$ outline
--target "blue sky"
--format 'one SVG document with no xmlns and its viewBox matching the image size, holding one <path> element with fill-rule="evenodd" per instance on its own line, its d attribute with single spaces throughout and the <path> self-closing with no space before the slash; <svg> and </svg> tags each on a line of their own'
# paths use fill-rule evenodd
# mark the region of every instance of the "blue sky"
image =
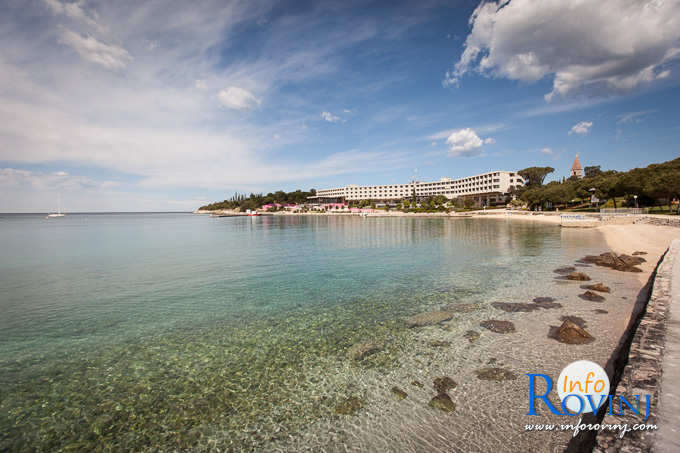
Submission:
<svg viewBox="0 0 680 453">
<path fill-rule="evenodd" d="M 55 210 L 59 196 L 66 211 L 113 211 L 186 210 L 242 192 L 323 188 L 353 184 L 378 184 L 465 176 L 497 169 L 514 170 L 535 165 L 555 167 L 554 179 L 566 175 L 576 153 L 584 164 L 620 170 L 678 158 L 679 113 L 680 1 L 603 0 L 598 2 L 556 0 L 484 2 L 473 1 L 367 2 L 178 1 L 6 0 L 0 3 L 0 212 L 41 212 Z"/>
</svg>

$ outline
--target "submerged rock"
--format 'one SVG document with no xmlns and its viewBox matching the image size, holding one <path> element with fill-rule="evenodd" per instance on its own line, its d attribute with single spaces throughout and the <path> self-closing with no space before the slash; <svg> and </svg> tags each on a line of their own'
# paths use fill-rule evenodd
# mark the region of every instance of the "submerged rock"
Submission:
<svg viewBox="0 0 680 453">
<path fill-rule="evenodd" d="M 476 311 L 480 309 L 480 307 L 478 304 L 462 303 L 452 303 L 444 306 L 441 310 L 443 311 L 457 313 L 468 313 Z"/>
<path fill-rule="evenodd" d="M 391 391 L 394 396 L 397 400 L 401 400 L 405 399 L 408 395 L 406 392 L 395 386 L 391 388 Z"/>
<path fill-rule="evenodd" d="M 586 328 L 586 322 L 583 318 L 576 316 L 569 315 L 565 315 L 560 317 L 560 320 L 564 322 L 565 321 L 570 321 L 582 328 Z"/>
<path fill-rule="evenodd" d="M 545 309 L 550 309 L 561 308 L 562 304 L 554 302 L 556 300 L 551 297 L 537 297 L 532 300 L 538 307 Z"/>
<path fill-rule="evenodd" d="M 591 280 L 590 278 L 587 274 L 580 272 L 573 272 L 568 275 L 565 277 L 569 280 L 578 281 L 587 281 Z"/>
<path fill-rule="evenodd" d="M 465 332 L 463 336 L 471 343 L 475 341 L 480 337 L 480 333 L 476 331 L 470 330 L 469 330 Z"/>
<path fill-rule="evenodd" d="M 599 292 L 610 293 L 610 288 L 602 283 L 595 283 L 597 284 L 583 286 L 584 289 L 586 289 Z"/>
<path fill-rule="evenodd" d="M 366 357 L 379 351 L 382 349 L 382 345 L 374 342 L 368 342 L 364 343 L 358 343 L 349 348 L 347 353 L 348 357 L 354 360 L 362 360 Z"/>
<path fill-rule="evenodd" d="M 587 344 L 593 342 L 595 338 L 582 328 L 570 320 L 565 320 L 560 327 L 551 326 L 548 334 L 548 338 L 552 338 L 560 342 L 567 344 Z"/>
<path fill-rule="evenodd" d="M 430 407 L 441 410 L 445 412 L 451 412 L 455 411 L 456 406 L 447 393 L 441 393 L 432 398 L 428 404 Z"/>
<path fill-rule="evenodd" d="M 541 303 L 554 302 L 556 299 L 552 297 L 537 297 L 532 300 L 535 303 Z"/>
<path fill-rule="evenodd" d="M 514 324 L 510 321 L 498 320 L 485 320 L 480 323 L 480 326 L 489 330 L 496 333 L 508 333 L 515 332 L 515 328 Z"/>
<path fill-rule="evenodd" d="M 634 256 L 629 255 L 625 254 L 618 255 L 618 259 L 622 261 L 627 265 L 632 266 L 638 265 L 646 262 L 646 259 L 645 259 L 638 255 Z"/>
<path fill-rule="evenodd" d="M 509 380 L 513 380 L 517 379 L 517 375 L 509 370 L 503 368 L 495 367 L 491 367 L 487 368 L 483 368 L 475 371 L 478 379 L 485 380 L 490 380 L 498 382 Z"/>
<path fill-rule="evenodd" d="M 596 293 L 589 290 L 584 293 L 578 296 L 582 299 L 594 302 L 603 302 L 606 298 Z"/>
<path fill-rule="evenodd" d="M 444 393 L 451 389 L 457 388 L 457 384 L 454 380 L 447 376 L 443 377 L 438 377 L 433 380 L 433 385 L 435 389 L 439 393 Z"/>
<path fill-rule="evenodd" d="M 429 343 L 430 346 L 435 347 L 447 347 L 451 346 L 451 341 L 435 340 Z"/>
<path fill-rule="evenodd" d="M 491 305 L 495 308 L 502 310 L 506 312 L 529 312 L 537 310 L 541 307 L 535 304 L 521 303 L 511 303 L 497 302 L 493 302 Z"/>
<path fill-rule="evenodd" d="M 608 312 L 607 310 L 599 309 L 595 309 L 592 311 L 598 314 L 608 314 Z"/>
<path fill-rule="evenodd" d="M 411 385 L 414 386 L 421 388 L 425 387 L 424 386 L 424 384 L 416 380 L 415 380 L 411 382 Z"/>
<path fill-rule="evenodd" d="M 636 251 L 631 254 L 634 256 L 645 255 L 648 253 L 644 251 Z"/>
<path fill-rule="evenodd" d="M 612 252 L 607 252 L 599 255 L 588 255 L 581 259 L 582 262 L 594 264 L 598 266 L 606 267 L 625 272 L 641 272 L 643 271 L 635 266 L 646 261 L 645 259 L 638 256 L 632 256 L 623 254 L 618 256 Z"/>
<path fill-rule="evenodd" d="M 352 415 L 363 407 L 363 401 L 356 397 L 349 397 L 336 406 L 335 410 L 336 414 L 343 415 Z"/>
<path fill-rule="evenodd" d="M 577 270 L 576 269 L 574 266 L 565 266 L 555 269 L 553 272 L 563 275 L 566 275 Z"/>
<path fill-rule="evenodd" d="M 438 324 L 449 320 L 453 317 L 453 313 L 448 311 L 437 311 L 433 312 L 428 312 L 415 315 L 406 319 L 406 323 L 410 328 L 428 326 Z"/>
</svg>

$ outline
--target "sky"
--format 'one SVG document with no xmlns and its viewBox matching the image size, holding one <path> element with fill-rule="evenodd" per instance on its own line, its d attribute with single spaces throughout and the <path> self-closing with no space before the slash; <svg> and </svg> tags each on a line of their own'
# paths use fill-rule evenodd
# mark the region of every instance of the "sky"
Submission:
<svg viewBox="0 0 680 453">
<path fill-rule="evenodd" d="M 553 180 L 566 176 L 577 153 L 583 166 L 600 165 L 602 169 L 625 170 L 679 157 L 680 115 L 680 0 L 543 0 L 376 2 L 333 1 L 127 0 L 0 0 L 0 212 L 49 212 L 60 206 L 66 211 L 184 211 L 240 193 L 338 187 L 350 184 L 388 184 L 462 177 L 494 170 L 517 170 L 531 166 L 554 166 Z"/>
</svg>

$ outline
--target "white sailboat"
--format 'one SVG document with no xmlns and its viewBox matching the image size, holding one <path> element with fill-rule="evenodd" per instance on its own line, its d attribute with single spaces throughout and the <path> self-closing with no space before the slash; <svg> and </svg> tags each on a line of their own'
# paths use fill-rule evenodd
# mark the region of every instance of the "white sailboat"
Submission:
<svg viewBox="0 0 680 453">
<path fill-rule="evenodd" d="M 61 212 L 61 197 L 59 196 L 58 208 L 58 212 L 56 213 L 51 213 L 46 216 L 46 218 L 63 217 L 65 216 L 65 214 Z"/>
</svg>

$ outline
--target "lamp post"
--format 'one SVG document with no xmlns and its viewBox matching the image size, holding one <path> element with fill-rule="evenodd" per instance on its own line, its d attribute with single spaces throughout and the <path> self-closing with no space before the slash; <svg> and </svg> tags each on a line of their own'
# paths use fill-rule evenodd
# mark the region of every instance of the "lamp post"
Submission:
<svg viewBox="0 0 680 453">
<path fill-rule="evenodd" d="M 638 196 L 636 195 L 634 195 L 635 204 L 635 208 L 638 208 L 638 200 L 637 202 Z"/>
</svg>

